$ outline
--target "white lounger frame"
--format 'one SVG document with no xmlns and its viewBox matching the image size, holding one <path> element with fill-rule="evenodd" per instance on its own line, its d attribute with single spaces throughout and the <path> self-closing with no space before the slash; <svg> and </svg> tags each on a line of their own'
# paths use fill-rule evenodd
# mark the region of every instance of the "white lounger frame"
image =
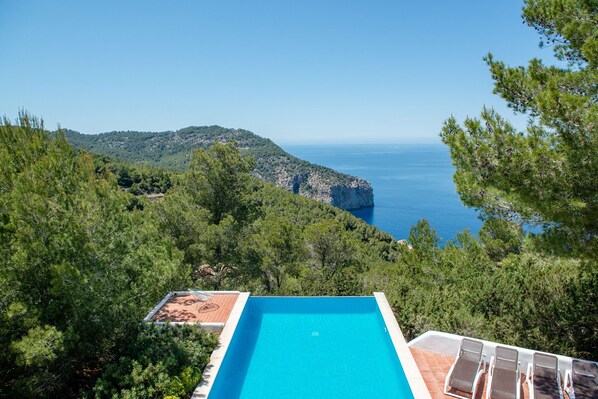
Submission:
<svg viewBox="0 0 598 399">
<path fill-rule="evenodd" d="M 570 399 L 575 399 L 574 386 L 573 388 L 572 377 L 572 370 L 568 369 L 565 372 L 564 383 L 563 388 L 564 386 L 564 389 L 567 393 Z"/>
</svg>

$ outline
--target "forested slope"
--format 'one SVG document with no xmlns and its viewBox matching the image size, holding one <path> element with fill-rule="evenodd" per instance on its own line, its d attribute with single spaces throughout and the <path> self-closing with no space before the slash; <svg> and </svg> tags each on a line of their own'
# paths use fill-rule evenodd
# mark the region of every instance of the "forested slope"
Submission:
<svg viewBox="0 0 598 399">
<path fill-rule="evenodd" d="M 203 127 L 189 127 L 172 132 L 113 132 L 94 135 L 87 135 L 69 130 L 65 131 L 68 141 L 75 146 L 85 149 L 93 153 L 117 158 L 123 161 L 167 168 L 181 171 L 187 168 L 194 148 L 207 148 L 215 142 L 225 142 L 236 141 L 243 154 L 251 155 L 255 161 L 254 176 L 294 193 L 319 200 L 347 210 L 374 206 L 372 186 L 363 179 L 340 173 L 328 168 L 310 163 L 292 156 L 271 141 L 246 130 L 238 129 L 228 129 L 217 126 L 205 126 Z"/>
</svg>

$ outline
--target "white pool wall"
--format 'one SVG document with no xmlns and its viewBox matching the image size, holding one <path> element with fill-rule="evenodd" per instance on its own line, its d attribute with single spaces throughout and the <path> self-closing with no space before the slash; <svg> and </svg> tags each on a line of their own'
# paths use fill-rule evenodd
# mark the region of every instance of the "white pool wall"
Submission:
<svg viewBox="0 0 598 399">
<path fill-rule="evenodd" d="M 218 345 L 210 357 L 210 361 L 204 370 L 202 380 L 196 388 L 192 396 L 193 399 L 204 399 L 208 397 L 225 356 L 250 294 L 249 292 L 241 292 L 238 297 L 234 306 L 220 335 Z"/>
</svg>

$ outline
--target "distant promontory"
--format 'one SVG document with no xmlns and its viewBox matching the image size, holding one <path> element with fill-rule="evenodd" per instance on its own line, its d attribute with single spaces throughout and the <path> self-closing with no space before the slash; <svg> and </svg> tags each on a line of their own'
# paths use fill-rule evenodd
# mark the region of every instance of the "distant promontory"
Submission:
<svg viewBox="0 0 598 399">
<path fill-rule="evenodd" d="M 93 153 L 117 158 L 129 162 L 164 167 L 179 170 L 185 169 L 190 160 L 193 148 L 207 148 L 214 142 L 223 142 L 236 141 L 242 152 L 254 156 L 256 163 L 255 176 L 265 181 L 270 182 L 288 191 L 324 202 L 345 210 L 352 210 L 374 206 L 373 191 L 370 183 L 357 177 L 341 173 L 326 167 L 313 164 L 292 156 L 270 140 L 243 129 L 230 129 L 217 126 L 205 126 L 201 127 L 189 127 L 175 131 L 154 132 L 118 131 L 93 135 L 83 134 L 70 130 L 65 131 L 68 141 L 75 146 L 85 149 Z"/>
</svg>

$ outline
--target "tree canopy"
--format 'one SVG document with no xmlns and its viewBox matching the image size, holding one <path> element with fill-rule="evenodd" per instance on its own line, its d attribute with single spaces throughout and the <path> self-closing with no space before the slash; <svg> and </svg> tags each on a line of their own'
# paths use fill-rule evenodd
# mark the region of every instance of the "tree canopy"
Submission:
<svg viewBox="0 0 598 399">
<path fill-rule="evenodd" d="M 244 198 L 247 194 L 250 176 L 255 164 L 252 157 L 241 157 L 235 142 L 224 144 L 216 142 L 208 150 L 196 149 L 185 181 L 188 191 L 193 193 L 193 197 L 197 204 L 210 212 L 210 222 L 218 225 L 228 214 L 238 220 L 246 219 L 248 210 Z"/>
<path fill-rule="evenodd" d="M 494 92 L 500 95 L 514 111 L 527 114 L 530 118 L 525 132 L 518 131 L 505 119 L 490 109 L 483 109 L 480 119 L 468 118 L 461 126 L 454 117 L 445 122 L 441 136 L 444 142 L 449 145 L 453 161 L 457 168 L 454 178 L 464 204 L 478 208 L 486 218 L 501 218 L 522 223 L 540 224 L 562 238 L 567 248 L 595 248 L 598 229 L 598 96 L 598 3 L 594 0 L 527 0 L 523 12 L 524 21 L 542 34 L 542 44 L 551 45 L 560 64 L 548 66 L 538 59 L 531 60 L 528 66 L 511 67 L 489 55 L 485 58 L 495 84 Z"/>
<path fill-rule="evenodd" d="M 77 153 L 59 133 L 54 140 L 44 129 L 42 122 L 23 113 L 15 125 L 6 120 L 0 127 L 0 280 L 0 344 L 3 350 L 0 354 L 0 389 L 8 388 L 7 395 L 15 397 L 59 397 L 68 390 L 74 390 L 85 381 L 84 370 L 93 369 L 114 354 L 117 345 L 131 338 L 131 324 L 137 324 L 153 303 L 172 287 L 185 281 L 190 274 L 181 262 L 182 256 L 171 239 L 160 234 L 152 222 L 129 210 L 131 196 L 119 190 L 113 177 L 97 175 L 91 155 Z"/>
</svg>

